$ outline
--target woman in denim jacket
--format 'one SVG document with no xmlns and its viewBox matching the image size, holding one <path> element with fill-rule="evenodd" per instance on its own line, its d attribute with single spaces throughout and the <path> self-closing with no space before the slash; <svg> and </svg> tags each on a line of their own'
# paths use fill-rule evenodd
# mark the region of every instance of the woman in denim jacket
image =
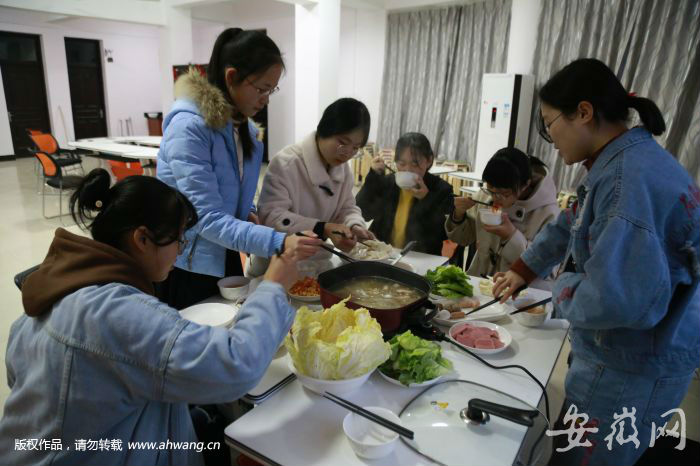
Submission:
<svg viewBox="0 0 700 466">
<path fill-rule="evenodd" d="M 0 456 L 3 465 L 91 464 L 98 465 L 202 465 L 202 457 L 189 442 L 197 442 L 187 403 L 223 403 L 235 400 L 257 385 L 293 321 L 295 311 L 288 303 L 285 290 L 295 281 L 297 257 L 290 250 L 273 259 L 263 281 L 242 307 L 231 329 L 204 326 L 182 319 L 177 311 L 153 297 L 153 282 L 165 280 L 185 242 L 182 235 L 199 220 L 193 206 L 184 196 L 155 178 L 134 176 L 109 187 L 110 177 L 106 171 L 98 168 L 89 174 L 71 200 L 75 222 L 84 223 L 95 216 L 89 227 L 93 240 L 58 228 L 44 263 L 26 279 L 21 291 L 25 313 L 12 325 L 6 356 L 8 383 L 11 389 L 0 425 Z M 17 448 L 16 440 L 39 439 L 62 448 Z M 129 442 L 155 442 L 155 448 L 130 448 Z M 108 449 L 85 447 L 87 442 L 106 442 Z"/>
<path fill-rule="evenodd" d="M 588 446 L 555 453 L 550 464 L 632 465 L 655 440 L 659 430 L 683 400 L 694 371 L 700 362 L 700 191 L 687 171 L 651 137 L 665 132 L 665 124 L 659 109 L 651 100 L 629 95 L 607 65 L 595 59 L 579 59 L 564 67 L 541 88 L 541 136 L 555 145 L 566 164 L 583 163 L 589 172 L 577 190 L 578 203 L 560 214 L 556 222 L 547 225 L 509 271 L 495 275 L 494 296 L 504 292 L 504 301 L 519 286 L 545 274 L 556 264 L 562 265 L 552 291 L 555 310 L 572 325 L 570 333 L 573 358 L 565 383 L 566 400 L 559 419 L 572 428 L 572 418 L 583 419 Z M 628 108 L 638 111 L 643 126 L 627 129 Z M 618 436 L 623 422 L 625 435 Z"/>
</svg>

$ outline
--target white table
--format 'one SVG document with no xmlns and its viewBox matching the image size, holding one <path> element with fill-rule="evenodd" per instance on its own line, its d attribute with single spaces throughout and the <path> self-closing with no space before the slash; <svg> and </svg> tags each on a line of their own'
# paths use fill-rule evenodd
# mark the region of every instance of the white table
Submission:
<svg viewBox="0 0 700 466">
<path fill-rule="evenodd" d="M 474 172 L 470 172 L 457 171 L 450 173 L 450 176 L 457 178 L 474 182 L 480 184 L 484 182 L 481 178 L 481 174 Z"/>
<path fill-rule="evenodd" d="M 265 464 L 302 465 L 425 465 L 433 463 L 400 442 L 391 456 L 367 462 L 354 454 L 342 431 L 342 420 L 347 411 L 303 388 L 299 381 L 293 381 L 277 393 L 225 428 L 226 442 L 233 448 Z M 519 364 L 527 367 L 544 386 L 548 381 L 568 331 L 568 322 L 560 320 L 549 320 L 542 328 L 525 328 L 508 317 L 498 323 L 509 330 L 513 338 L 511 346 L 502 352 L 485 358 L 497 365 Z M 459 378 L 473 381 L 506 392 L 537 406 L 542 395 L 539 387 L 521 371 L 512 369 L 504 370 L 490 369 L 447 343 L 441 343 L 446 357 L 453 361 L 455 372 Z M 361 388 L 346 397 L 357 404 L 383 406 L 397 413 L 421 390 L 399 387 L 384 380 L 376 372 Z M 524 430 L 521 438 L 503 439 L 502 447 L 496 452 L 480 452 L 477 456 L 465 451 L 464 464 L 513 464 L 525 435 Z M 438 264 L 437 256 L 419 255 L 412 257 L 413 252 L 406 257 L 419 274 Z M 548 297 L 550 292 L 528 289 L 529 296 L 539 300 Z M 287 364 L 287 356 L 274 359 L 271 368 Z M 472 282 L 477 291 L 479 278 L 473 278 Z M 431 258 L 435 258 L 433 264 L 429 265 Z"/>
<path fill-rule="evenodd" d="M 125 141 L 116 140 L 108 138 L 93 138 L 91 139 L 84 139 L 69 142 L 70 146 L 99 153 L 103 158 L 121 161 L 149 160 L 153 161 L 157 159 L 159 149 L 156 147 L 143 146 L 131 144 Z"/>
<path fill-rule="evenodd" d="M 162 140 L 162 136 L 128 136 L 124 137 L 118 137 L 110 138 L 114 141 L 140 146 L 144 146 L 153 147 L 159 148 Z"/>
<path fill-rule="evenodd" d="M 448 174 L 450 174 L 454 172 L 457 172 L 457 169 L 452 167 L 444 166 L 434 166 L 430 168 L 429 173 L 430 173 L 437 176 Z"/>
</svg>

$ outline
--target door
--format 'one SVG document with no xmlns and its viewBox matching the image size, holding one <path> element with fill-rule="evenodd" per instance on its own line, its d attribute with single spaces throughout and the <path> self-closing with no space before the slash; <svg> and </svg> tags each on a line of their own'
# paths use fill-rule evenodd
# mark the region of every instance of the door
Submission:
<svg viewBox="0 0 700 466">
<path fill-rule="evenodd" d="M 34 129 L 46 132 L 51 132 L 46 93 L 46 89 L 39 36 L 28 34 L 0 31 L 0 66 L 14 150 L 16 155 L 29 155 L 28 149 L 34 147 L 27 134 L 27 129 Z"/>
<path fill-rule="evenodd" d="M 66 38 L 65 42 L 70 92 L 75 138 L 80 139 L 107 136 L 106 118 L 104 100 L 104 92 L 100 43 L 96 40 Z"/>
</svg>

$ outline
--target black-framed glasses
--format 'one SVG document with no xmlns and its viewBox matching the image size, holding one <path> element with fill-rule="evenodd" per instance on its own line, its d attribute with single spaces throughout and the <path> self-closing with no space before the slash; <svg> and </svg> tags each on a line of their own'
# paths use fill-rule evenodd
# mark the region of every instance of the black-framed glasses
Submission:
<svg viewBox="0 0 700 466">
<path fill-rule="evenodd" d="M 514 195 L 515 193 L 511 191 L 507 193 L 499 192 L 495 192 L 488 189 L 484 187 L 481 187 L 480 190 L 487 195 L 493 198 L 494 199 L 498 198 L 499 199 L 505 199 Z"/>
<path fill-rule="evenodd" d="M 246 78 L 245 81 L 250 84 L 253 88 L 255 88 L 259 96 L 269 96 L 273 94 L 274 94 L 280 90 L 279 86 L 276 86 L 270 89 L 265 89 L 261 88 L 256 85 L 250 80 Z"/>
<path fill-rule="evenodd" d="M 550 133 L 550 128 L 554 122 L 562 116 L 564 112 L 560 112 L 557 116 L 548 123 L 545 123 L 543 117 L 540 112 L 539 119 L 537 120 L 538 124 L 538 133 L 543 139 L 549 143 L 553 143 Z"/>
</svg>

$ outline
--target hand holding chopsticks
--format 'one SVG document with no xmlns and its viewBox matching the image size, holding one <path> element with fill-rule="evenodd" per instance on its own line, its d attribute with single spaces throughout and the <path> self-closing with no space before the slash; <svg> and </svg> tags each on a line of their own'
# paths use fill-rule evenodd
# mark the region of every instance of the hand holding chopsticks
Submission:
<svg viewBox="0 0 700 466">
<path fill-rule="evenodd" d="M 335 255 L 348 262 L 355 262 L 356 260 L 339 251 L 338 251 L 334 248 L 331 247 L 324 243 L 320 245 L 321 248 Z M 310 237 L 300 232 L 295 233 L 297 236 L 308 237 Z"/>
<path fill-rule="evenodd" d="M 328 392 L 324 392 L 322 396 L 327 399 L 347 409 L 356 414 L 366 418 L 371 421 L 376 423 L 387 429 L 392 431 L 411 440 L 414 440 L 414 432 L 387 419 L 369 411 L 349 401 L 332 394 Z"/>
<path fill-rule="evenodd" d="M 503 297 L 504 296 L 500 296 L 486 303 L 481 305 L 470 311 L 466 313 L 465 312 L 464 318 L 468 315 L 483 309 L 496 303 L 500 301 Z M 527 288 L 526 284 L 519 286 L 519 288 L 512 294 L 516 294 L 522 291 Z"/>
</svg>

